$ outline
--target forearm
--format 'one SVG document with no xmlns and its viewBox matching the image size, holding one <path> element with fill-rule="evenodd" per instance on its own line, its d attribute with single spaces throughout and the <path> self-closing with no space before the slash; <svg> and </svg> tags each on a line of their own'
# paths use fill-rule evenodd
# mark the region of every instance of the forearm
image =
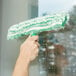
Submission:
<svg viewBox="0 0 76 76">
<path fill-rule="evenodd" d="M 38 48 L 39 46 L 37 40 L 38 42 L 38 36 L 34 36 L 32 37 L 28 37 L 21 46 L 20 49 L 20 53 L 18 58 L 16 62 L 15 69 L 14 67 L 13 75 L 11 76 L 28 76 L 29 72 L 28 69 L 29 71 L 29 66 L 30 62 L 34 60 L 36 57 L 37 55 L 38 57 Z"/>
<path fill-rule="evenodd" d="M 23 59 L 25 58 L 21 56 L 19 56 L 16 63 L 13 74 L 13 76 L 28 76 L 29 72 L 28 74 L 29 70 L 28 72 L 29 68 L 29 63 L 27 59 Z"/>
</svg>

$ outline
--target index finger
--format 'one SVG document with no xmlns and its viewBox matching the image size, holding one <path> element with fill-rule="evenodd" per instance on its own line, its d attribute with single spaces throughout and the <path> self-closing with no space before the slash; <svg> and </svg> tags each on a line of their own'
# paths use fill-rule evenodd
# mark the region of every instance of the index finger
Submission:
<svg viewBox="0 0 76 76">
<path fill-rule="evenodd" d="M 28 39 L 34 41 L 38 41 L 39 37 L 38 35 L 34 36 L 29 36 Z"/>
</svg>

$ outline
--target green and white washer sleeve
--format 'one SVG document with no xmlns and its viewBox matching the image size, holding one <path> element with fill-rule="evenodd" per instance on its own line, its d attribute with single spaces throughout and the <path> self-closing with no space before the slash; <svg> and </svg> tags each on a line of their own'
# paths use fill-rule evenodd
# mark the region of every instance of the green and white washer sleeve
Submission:
<svg viewBox="0 0 76 76">
<path fill-rule="evenodd" d="M 50 15 L 42 16 L 44 17 L 39 17 L 25 21 L 19 23 L 12 26 L 8 29 L 7 39 L 9 40 L 12 39 L 18 39 L 18 38 L 23 36 L 26 35 L 31 35 L 29 34 L 33 35 L 37 34 L 41 32 L 46 31 L 58 30 L 64 28 L 66 23 L 68 22 L 69 18 L 69 14 L 67 13 L 62 13 L 64 12 Z"/>
</svg>

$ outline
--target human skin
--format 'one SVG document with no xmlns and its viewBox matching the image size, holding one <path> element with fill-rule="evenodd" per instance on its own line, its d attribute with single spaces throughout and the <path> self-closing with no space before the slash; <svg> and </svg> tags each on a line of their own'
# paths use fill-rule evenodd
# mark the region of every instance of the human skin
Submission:
<svg viewBox="0 0 76 76">
<path fill-rule="evenodd" d="M 29 36 L 20 47 L 20 52 L 16 62 L 12 76 L 29 76 L 29 66 L 32 60 L 33 61 L 38 55 L 39 49 L 38 36 L 33 36 L 31 37 Z"/>
</svg>

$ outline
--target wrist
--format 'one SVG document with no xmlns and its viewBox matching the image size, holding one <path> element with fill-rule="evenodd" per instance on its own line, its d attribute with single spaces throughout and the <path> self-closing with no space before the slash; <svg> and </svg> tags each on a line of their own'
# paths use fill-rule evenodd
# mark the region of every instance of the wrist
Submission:
<svg viewBox="0 0 76 76">
<path fill-rule="evenodd" d="M 30 62 L 30 60 L 29 59 L 24 57 L 25 56 L 19 55 L 18 60 L 18 62 L 20 62 L 24 64 L 25 65 L 29 66 Z"/>
</svg>

